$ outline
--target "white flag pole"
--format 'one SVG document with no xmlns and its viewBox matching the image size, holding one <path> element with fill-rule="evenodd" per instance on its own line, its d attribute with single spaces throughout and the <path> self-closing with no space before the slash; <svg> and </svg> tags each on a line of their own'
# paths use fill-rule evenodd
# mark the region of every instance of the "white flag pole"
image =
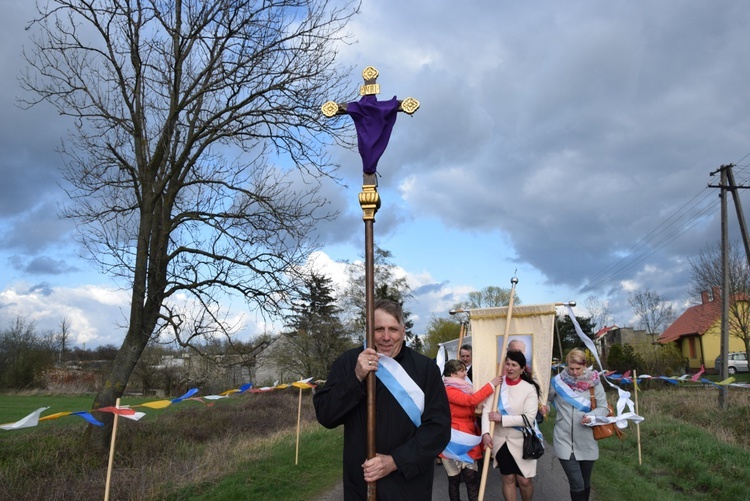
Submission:
<svg viewBox="0 0 750 501">
<path fill-rule="evenodd" d="M 302 400 L 302 389 L 300 386 L 299 390 L 298 407 L 298 414 L 296 436 L 295 466 L 298 464 L 299 447 L 300 437 L 301 410 Z"/>
<path fill-rule="evenodd" d="M 633 385 L 634 393 L 635 413 L 639 416 L 638 395 L 639 389 L 637 381 L 637 371 L 633 369 Z M 642 465 L 642 453 L 641 449 L 640 426 L 640 421 L 636 421 L 636 431 L 637 437 L 638 455 L 639 465 Z"/>
</svg>

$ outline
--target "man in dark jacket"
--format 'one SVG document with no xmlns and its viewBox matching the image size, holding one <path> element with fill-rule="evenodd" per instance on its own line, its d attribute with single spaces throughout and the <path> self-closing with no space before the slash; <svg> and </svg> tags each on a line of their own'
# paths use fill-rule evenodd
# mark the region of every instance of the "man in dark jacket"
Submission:
<svg viewBox="0 0 750 501">
<path fill-rule="evenodd" d="M 459 357 L 466 367 L 466 376 L 470 382 L 473 382 L 472 345 L 468 344 L 464 344 L 464 345 L 460 347 L 459 353 Z"/>
<path fill-rule="evenodd" d="M 318 421 L 328 429 L 344 424 L 343 479 L 345 500 L 364 500 L 367 496 L 367 482 L 377 482 L 377 499 L 382 500 L 431 501 L 435 458 L 444 450 L 450 439 L 451 430 L 449 405 L 438 366 L 430 359 L 412 350 L 404 344 L 405 332 L 402 307 L 396 302 L 380 299 L 375 303 L 375 347 L 358 348 L 345 352 L 334 363 L 325 385 L 317 391 L 313 399 Z M 367 409 L 365 380 L 368 372 L 379 371 L 376 387 L 376 458 L 367 459 Z"/>
</svg>

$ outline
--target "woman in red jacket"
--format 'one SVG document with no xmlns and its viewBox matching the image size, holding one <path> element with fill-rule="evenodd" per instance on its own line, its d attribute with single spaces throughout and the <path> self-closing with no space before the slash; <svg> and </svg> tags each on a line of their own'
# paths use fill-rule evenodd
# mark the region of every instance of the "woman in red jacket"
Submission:
<svg viewBox="0 0 750 501">
<path fill-rule="evenodd" d="M 443 380 L 450 405 L 451 417 L 451 425 L 453 430 L 452 441 L 448 448 L 441 454 L 442 462 L 448 476 L 449 486 L 448 491 L 450 501 L 460 501 L 460 485 L 462 473 L 470 501 L 477 501 L 480 485 L 480 477 L 476 460 L 482 457 L 480 430 L 477 425 L 475 408 L 487 398 L 493 394 L 494 388 L 502 382 L 502 376 L 496 377 L 475 392 L 471 384 L 466 379 L 466 365 L 459 360 L 450 360 L 445 364 Z M 472 437 L 476 437 L 476 445 L 469 450 L 465 452 L 467 439 L 471 441 Z"/>
</svg>

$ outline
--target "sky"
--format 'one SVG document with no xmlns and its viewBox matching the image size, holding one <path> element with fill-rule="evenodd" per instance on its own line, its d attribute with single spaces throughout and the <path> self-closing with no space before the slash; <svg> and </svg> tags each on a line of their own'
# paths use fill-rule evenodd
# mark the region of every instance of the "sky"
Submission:
<svg viewBox="0 0 750 501">
<path fill-rule="evenodd" d="M 348 26 L 353 43 L 340 47 L 340 63 L 353 66 L 352 92 L 362 83 L 360 73 L 368 65 L 379 69 L 380 99 L 415 97 L 422 106 L 413 116 L 400 115 L 378 168 L 381 203 L 374 226 L 375 245 L 392 252 L 392 260 L 411 286 L 414 299 L 408 305 L 416 334 L 423 334 L 432 317 L 442 317 L 469 292 L 491 286 L 510 287 L 512 277 L 518 277 L 516 292 L 524 304 L 577 301 L 576 313 L 586 317 L 585 300 L 593 295 L 610 309 L 609 324 L 639 327 L 627 299 L 633 291 L 651 289 L 672 303 L 678 315 L 697 300 L 688 296 L 689 262 L 703 249 L 720 241 L 720 222 L 718 176 L 711 176 L 721 165 L 733 163 L 738 184 L 748 185 L 750 158 L 750 4 L 741 0 L 603 2 L 570 0 L 537 2 L 414 0 L 363 0 L 361 11 Z M 122 343 L 129 295 L 83 257 L 74 240 L 75 224 L 58 216 L 66 197 L 60 174 L 62 161 L 56 150 L 70 125 L 46 104 L 25 111 L 17 106 L 23 47 L 30 45 L 24 27 L 33 14 L 33 2 L 3 1 L 0 37 L 0 329 L 21 315 L 42 330 L 57 330 L 63 317 L 70 321 L 73 343 L 87 347 Z M 342 260 L 357 261 L 364 255 L 364 227 L 357 197 L 361 187 L 361 163 L 356 152 L 337 147 L 329 152 L 341 165 L 342 184 L 326 184 L 324 192 L 341 217 L 318 228 L 321 248 L 310 260 L 339 284 L 345 275 Z M 273 328 L 243 310 L 241 303 L 231 309 L 245 324 L 242 335 L 251 337 Z M 730 207 L 730 240 L 739 239 L 734 208 Z"/>
</svg>

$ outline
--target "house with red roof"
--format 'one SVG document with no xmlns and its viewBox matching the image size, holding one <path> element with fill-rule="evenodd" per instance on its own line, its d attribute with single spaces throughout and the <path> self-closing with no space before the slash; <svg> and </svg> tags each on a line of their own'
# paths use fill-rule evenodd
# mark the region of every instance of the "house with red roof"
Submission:
<svg viewBox="0 0 750 501">
<path fill-rule="evenodd" d="M 698 370 L 703 366 L 707 369 L 713 369 L 716 357 L 720 356 L 721 346 L 721 323 L 722 309 L 721 292 L 719 287 L 713 287 L 711 293 L 705 291 L 701 293 L 701 304 L 690 307 L 679 317 L 659 336 L 658 341 L 663 344 L 675 343 L 685 359 L 690 370 Z M 743 340 L 735 336 L 731 335 L 730 331 L 728 351 L 745 351 Z M 735 301 L 741 301 L 746 304 L 747 300 L 743 298 Z"/>
</svg>

